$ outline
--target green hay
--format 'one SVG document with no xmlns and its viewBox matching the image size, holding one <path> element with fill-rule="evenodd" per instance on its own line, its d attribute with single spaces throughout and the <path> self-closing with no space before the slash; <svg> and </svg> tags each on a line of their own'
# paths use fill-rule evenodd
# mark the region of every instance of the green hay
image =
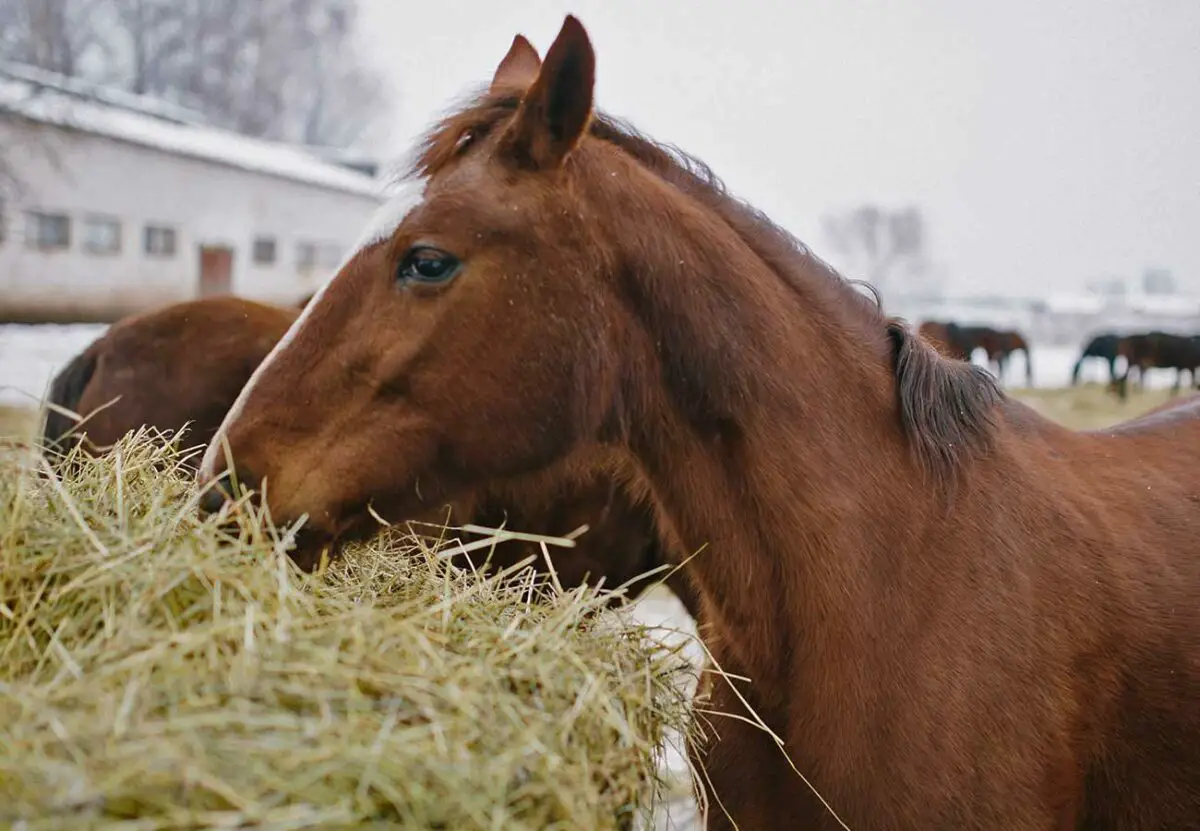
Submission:
<svg viewBox="0 0 1200 831">
<path fill-rule="evenodd" d="M 250 510 L 242 510 L 232 531 L 196 514 L 194 489 L 177 466 L 177 451 L 140 434 L 60 481 L 26 450 L 0 448 L 0 824 L 25 828 L 312 828 L 577 829 L 631 827 L 665 796 L 658 768 L 666 735 L 691 729 L 683 675 L 692 671 L 677 649 L 667 649 L 620 611 L 604 611 L 597 591 L 541 589 L 538 602 L 526 602 L 519 588 L 535 580 L 529 570 L 490 580 L 449 565 L 430 540 L 397 534 L 354 548 L 321 575 L 303 576 L 286 557 L 287 538 Z"/>
</svg>

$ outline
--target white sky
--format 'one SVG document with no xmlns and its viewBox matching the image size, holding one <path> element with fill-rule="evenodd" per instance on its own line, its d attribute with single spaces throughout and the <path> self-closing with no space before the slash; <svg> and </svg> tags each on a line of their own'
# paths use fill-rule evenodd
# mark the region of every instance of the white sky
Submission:
<svg viewBox="0 0 1200 831">
<path fill-rule="evenodd" d="M 597 104 L 660 140 L 673 142 L 709 163 L 736 194 L 756 204 L 830 260 L 834 259 L 819 229 L 820 214 L 871 200 L 894 206 L 914 201 L 926 209 L 932 255 L 945 271 L 948 291 L 1038 294 L 1081 288 L 1085 280 L 1108 275 L 1138 277 L 1146 267 L 1166 267 L 1189 290 L 1200 291 L 1200 0 L 890 0 L 728 0 L 575 0 L 418 2 L 362 0 L 362 39 L 370 60 L 383 70 L 396 97 L 394 125 L 384 152 L 402 155 L 435 117 L 476 85 L 486 82 L 517 31 L 526 35 L 544 55 L 568 11 L 581 18 L 597 50 Z"/>
</svg>

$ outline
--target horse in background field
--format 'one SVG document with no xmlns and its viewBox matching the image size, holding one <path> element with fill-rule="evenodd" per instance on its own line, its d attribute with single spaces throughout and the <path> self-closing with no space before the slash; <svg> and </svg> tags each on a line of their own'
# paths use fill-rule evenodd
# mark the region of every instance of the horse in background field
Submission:
<svg viewBox="0 0 1200 831">
<path fill-rule="evenodd" d="M 1107 362 L 1109 369 L 1110 387 L 1116 387 L 1118 380 L 1116 365 L 1117 361 L 1120 336 L 1114 333 L 1103 333 L 1095 336 L 1087 342 L 1079 358 L 1073 366 L 1071 380 L 1071 386 L 1076 386 L 1079 380 L 1082 364 L 1087 358 L 1098 358 Z"/>
<path fill-rule="evenodd" d="M 956 323 L 929 320 L 921 323 L 918 329 L 918 334 L 924 338 L 942 354 L 952 359 L 970 362 L 971 358 L 971 351 L 967 348 L 959 334 L 959 328 Z"/>
<path fill-rule="evenodd" d="M 146 425 L 168 435 L 188 427 L 184 446 L 208 444 L 248 379 L 287 331 L 312 296 L 293 307 L 276 307 L 233 296 L 217 296 L 179 303 L 117 322 L 65 366 L 52 381 L 42 441 L 53 466 L 77 443 L 90 455 L 103 453 L 125 435 Z M 548 547 L 560 583 L 567 588 L 603 580 L 610 589 L 629 583 L 627 596 L 634 599 L 662 579 L 694 617 L 699 605 L 683 573 L 644 575 L 668 561 L 646 498 L 629 496 L 638 486 L 619 487 L 612 478 L 588 473 L 578 476 L 565 472 L 510 484 L 452 512 L 451 521 L 560 537 L 589 525 L 574 547 Z M 511 539 L 461 557 L 461 562 L 498 568 L 509 567 L 534 554 L 536 571 L 547 571 L 539 544 Z M 195 469 L 196 455 L 182 455 L 181 465 Z M 297 558 L 302 568 L 313 568 L 318 560 Z M 438 523 L 448 517 L 439 514 L 428 519 Z M 62 410 L 80 415 L 79 422 Z M 479 535 L 463 534 L 468 541 Z"/>
<path fill-rule="evenodd" d="M 569 15 L 543 61 L 526 39 L 516 37 L 486 91 L 440 120 L 424 139 L 411 183 L 244 389 L 219 432 L 231 455 L 209 448 L 198 474 L 215 507 L 247 486 L 281 519 L 315 517 L 304 545 L 323 545 L 370 531 L 370 510 L 397 519 L 515 475 L 565 464 L 644 477 L 658 520 L 688 550 L 710 546 L 686 567 L 700 598 L 703 638 L 723 676 L 702 685 L 715 730 L 692 743 L 711 829 L 962 829 L 1133 831 L 1194 827 L 1200 808 L 1200 410 L 1191 406 L 1094 433 L 1073 433 L 1002 393 L 987 371 L 944 357 L 758 211 L 731 196 L 708 167 L 593 109 L 596 56 L 582 24 Z"/>
<path fill-rule="evenodd" d="M 1200 365 L 1200 339 L 1196 336 L 1186 336 L 1157 331 L 1147 333 L 1127 335 L 1118 339 L 1117 350 L 1119 356 L 1125 358 L 1127 364 L 1125 372 L 1118 383 L 1118 394 L 1124 400 L 1128 394 L 1128 380 L 1132 370 L 1137 368 L 1139 389 L 1144 390 L 1145 370 L 1151 368 L 1176 369 L 1176 379 L 1171 391 L 1176 394 L 1181 388 L 1183 372 L 1187 371 L 1191 377 L 1191 387 L 1197 387 L 1197 369 Z"/>
<path fill-rule="evenodd" d="M 1014 330 L 998 329 L 988 326 L 964 326 L 954 322 L 926 321 L 918 329 L 918 333 L 936 347 L 943 355 L 958 360 L 970 362 L 975 349 L 984 349 L 989 368 L 995 366 L 995 376 L 1003 382 L 1008 358 L 1013 352 L 1022 351 L 1025 357 L 1026 377 L 1027 386 L 1033 387 L 1032 360 L 1028 344 L 1024 336 Z"/>
<path fill-rule="evenodd" d="M 1013 353 L 1019 351 L 1024 352 L 1026 372 L 1026 385 L 1033 387 L 1032 360 L 1028 344 L 1023 335 L 1015 330 L 994 328 L 990 326 L 957 326 L 957 333 L 961 349 L 970 354 L 976 349 L 983 349 L 986 354 L 989 367 L 996 366 L 996 377 L 1003 381 L 1008 358 Z"/>
</svg>

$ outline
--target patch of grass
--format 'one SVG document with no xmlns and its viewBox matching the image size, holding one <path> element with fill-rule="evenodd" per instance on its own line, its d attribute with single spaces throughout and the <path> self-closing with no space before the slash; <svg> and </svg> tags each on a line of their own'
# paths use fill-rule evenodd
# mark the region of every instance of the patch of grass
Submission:
<svg viewBox="0 0 1200 831">
<path fill-rule="evenodd" d="M 246 504 L 227 517 L 198 518 L 191 481 L 179 471 L 177 453 L 141 433 L 124 439 L 109 458 L 83 461 L 79 471 L 59 480 L 30 450 L 0 447 L 0 824 L 30 829 L 75 827 L 135 829 L 373 827 L 439 829 L 565 829 L 630 827 L 666 794 L 658 769 L 665 734 L 693 729 L 686 694 L 688 662 L 618 610 L 606 610 L 596 590 L 563 592 L 541 583 L 538 602 L 527 602 L 520 588 L 537 580 L 528 569 L 488 579 L 452 566 L 432 540 L 393 533 L 359 546 L 317 576 L 300 574 L 285 554 L 289 539 Z"/>
<path fill-rule="evenodd" d="M 1171 397 L 1170 390 L 1130 390 L 1128 400 L 1122 401 L 1104 385 L 1094 383 L 1081 385 L 1075 388 L 1035 389 L 1012 390 L 1012 396 L 1027 403 L 1044 415 L 1072 429 L 1099 429 L 1136 417 L 1168 401 Z M 1176 395 L 1180 397 L 1190 394 L 1186 389 Z"/>
<path fill-rule="evenodd" d="M 36 409 L 28 407 L 17 407 L 0 405 L 0 441 L 28 441 L 32 439 L 37 413 Z"/>
</svg>

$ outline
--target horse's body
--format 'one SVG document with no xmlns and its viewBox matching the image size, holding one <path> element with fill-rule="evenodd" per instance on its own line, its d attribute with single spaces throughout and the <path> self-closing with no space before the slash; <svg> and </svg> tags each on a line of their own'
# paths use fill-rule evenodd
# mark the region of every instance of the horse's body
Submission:
<svg viewBox="0 0 1200 831">
<path fill-rule="evenodd" d="M 65 450 L 81 441 L 80 433 L 86 433 L 83 449 L 91 453 L 105 450 L 131 430 L 146 426 L 174 434 L 190 422 L 187 439 L 197 445 L 208 444 L 246 381 L 299 315 L 299 309 L 268 305 L 233 296 L 215 296 L 175 304 L 118 321 L 64 367 L 52 381 L 48 401 L 85 419 L 77 432 L 75 418 L 49 409 L 43 431 L 43 444 Z"/>
<path fill-rule="evenodd" d="M 1019 331 L 1008 329 L 992 329 L 992 336 L 989 340 L 989 360 L 997 365 L 997 374 L 1002 380 L 1005 376 L 1008 357 L 1015 352 L 1023 352 L 1025 360 L 1026 382 L 1027 387 L 1033 387 L 1032 358 L 1028 342 Z"/>
<path fill-rule="evenodd" d="M 1022 351 L 1025 356 L 1027 386 L 1033 386 L 1032 363 L 1028 344 L 1023 335 L 1014 330 L 995 329 L 989 326 L 964 326 L 954 322 L 924 321 L 918 329 L 918 333 L 937 348 L 943 355 L 957 360 L 970 361 L 975 349 L 985 350 L 989 367 L 995 365 L 997 378 L 1003 380 L 1008 358 L 1013 352 Z"/>
<path fill-rule="evenodd" d="M 1200 366 L 1200 338 L 1193 336 L 1184 336 L 1158 331 L 1148 333 L 1128 335 L 1118 339 L 1116 352 L 1127 361 L 1126 371 L 1119 382 L 1118 389 L 1122 398 L 1126 397 L 1129 377 L 1132 370 L 1137 368 L 1139 388 L 1144 389 L 1145 369 L 1153 368 L 1176 369 L 1176 377 L 1172 392 L 1178 392 L 1181 386 L 1183 373 L 1187 371 L 1191 377 L 1191 386 L 1197 386 L 1197 370 Z"/>
<path fill-rule="evenodd" d="M 1078 383 L 1082 365 L 1087 358 L 1098 358 L 1107 362 L 1109 369 L 1110 384 L 1115 386 L 1118 380 L 1116 366 L 1120 336 L 1113 333 L 1104 333 L 1095 336 L 1086 344 L 1072 370 L 1071 385 L 1075 387 Z"/>
<path fill-rule="evenodd" d="M 709 828 L 832 828 L 875 829 L 1152 829 L 1193 827 L 1200 814 L 1200 409 L 1189 404 L 1097 433 L 1072 433 L 1002 395 L 987 372 L 941 356 L 900 321 L 891 319 L 766 218 L 727 195 L 707 170 L 592 112 L 594 56 L 583 27 L 569 17 L 544 62 L 518 37 L 484 96 L 438 124 L 425 143 L 412 202 L 373 232 L 250 381 L 222 427 L 243 482 L 267 481 L 273 516 L 315 516 L 314 539 L 341 537 L 362 523 L 365 504 L 396 517 L 511 475 L 579 459 L 580 448 L 605 446 L 610 464 L 645 476 L 659 519 L 689 549 L 710 545 L 687 566 L 700 596 L 705 641 L 722 670 L 751 679 L 737 687 L 784 746 L 740 720 L 712 717 L 716 734 L 692 750 L 705 769 Z M 712 710 L 746 714 L 729 681 L 709 680 Z M 206 483 L 224 476 L 223 458 L 210 450 L 199 474 Z M 349 412 L 370 414 L 353 434 L 346 431 Z M 367 382 L 348 383 L 348 364 Z"/>
<path fill-rule="evenodd" d="M 306 297 L 295 307 L 275 307 L 232 296 L 221 296 L 183 302 L 119 321 L 71 361 L 53 380 L 48 401 L 85 419 L 75 433 L 76 421 L 67 415 L 50 409 L 43 433 L 43 445 L 63 451 L 82 441 L 85 452 L 101 453 L 131 431 L 147 426 L 171 434 L 188 425 L 184 446 L 207 445 L 252 373 L 277 343 L 310 299 Z M 628 583 L 627 597 L 637 597 L 662 578 L 693 616 L 699 605 L 683 574 L 641 576 L 666 561 L 648 504 L 634 484 L 618 486 L 611 477 L 570 471 L 521 480 L 470 505 L 459 504 L 449 519 L 551 536 L 566 536 L 584 524 L 590 527 L 571 549 L 547 546 L 560 583 L 568 588 L 603 579 L 609 589 Z M 538 572 L 547 570 L 540 545 L 519 540 L 502 542 L 465 558 L 480 564 L 490 554 L 493 567 L 504 568 L 533 555 Z M 297 559 L 306 569 L 316 565 L 316 557 Z M 440 514 L 427 517 L 431 521 L 448 518 Z"/>
<path fill-rule="evenodd" d="M 977 349 L 983 349 L 986 354 L 989 367 L 995 365 L 997 378 L 1003 380 L 1008 357 L 1014 352 L 1023 351 L 1025 356 L 1027 386 L 1033 387 L 1031 354 L 1026 340 L 1020 333 L 1014 330 L 997 329 L 989 326 L 966 326 L 956 325 L 950 330 L 951 336 L 955 339 L 957 350 L 969 356 Z"/>
</svg>

